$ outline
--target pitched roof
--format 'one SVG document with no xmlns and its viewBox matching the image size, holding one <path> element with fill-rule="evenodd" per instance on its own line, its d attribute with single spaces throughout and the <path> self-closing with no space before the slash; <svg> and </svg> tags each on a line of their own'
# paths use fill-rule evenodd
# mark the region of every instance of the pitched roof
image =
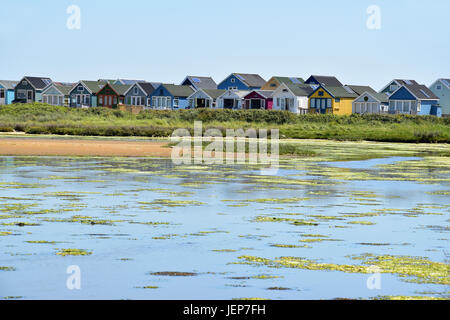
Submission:
<svg viewBox="0 0 450 320">
<path fill-rule="evenodd" d="M 344 85 L 335 77 L 333 76 L 328 76 L 312 75 L 307 81 L 312 77 L 318 81 L 321 85 L 333 87 L 339 87 Z"/>
<path fill-rule="evenodd" d="M 132 85 L 113 84 L 107 84 L 119 95 L 125 95 L 125 94 Z"/>
<path fill-rule="evenodd" d="M 68 96 L 73 87 L 74 84 L 68 83 L 55 83 L 55 82 L 50 85 L 51 86 L 55 86 L 63 95 Z"/>
<path fill-rule="evenodd" d="M 273 78 L 277 80 L 278 80 L 279 83 L 296 84 L 302 84 L 304 83 L 304 79 L 300 77 L 288 77 L 274 76 Z"/>
<path fill-rule="evenodd" d="M 439 100 L 439 96 L 438 98 L 429 88 L 424 85 L 418 84 L 419 83 L 415 83 L 411 84 L 406 84 L 402 86 L 406 88 L 417 98 L 423 100 Z"/>
<path fill-rule="evenodd" d="M 369 86 L 351 85 L 346 85 L 346 87 L 348 87 L 358 95 L 362 95 L 364 92 L 373 93 L 371 94 L 377 93 L 374 89 Z"/>
<path fill-rule="evenodd" d="M 104 81 L 87 81 L 83 80 L 80 82 L 94 94 L 98 93 L 106 84 Z"/>
<path fill-rule="evenodd" d="M 216 99 L 224 93 L 226 92 L 226 90 L 214 89 L 202 89 L 207 95 L 214 99 Z"/>
<path fill-rule="evenodd" d="M 150 95 L 161 83 L 151 82 L 139 82 L 138 84 L 146 94 L 146 95 Z"/>
<path fill-rule="evenodd" d="M 187 97 L 191 95 L 195 90 L 193 89 L 189 86 L 184 85 L 166 84 L 162 84 L 167 90 L 168 91 L 175 97 Z"/>
<path fill-rule="evenodd" d="M 323 88 L 327 91 L 335 98 L 357 98 L 358 96 L 357 94 L 350 89 L 343 86 L 322 86 L 322 88 Z"/>
<path fill-rule="evenodd" d="M 442 83 L 448 88 L 450 88 L 450 79 L 446 79 L 442 78 L 441 79 L 437 79 Z"/>
<path fill-rule="evenodd" d="M 260 75 L 256 74 L 232 73 L 235 76 L 245 84 L 249 87 L 257 87 L 261 88 L 266 82 Z"/>
<path fill-rule="evenodd" d="M 4 80 L 0 80 L 0 85 L 4 87 L 5 89 L 9 90 L 13 90 L 18 83 L 18 81 Z"/>
<path fill-rule="evenodd" d="M 247 98 L 246 97 L 254 92 L 261 96 L 262 97 L 266 99 L 272 97 L 274 91 L 270 90 L 251 90 L 253 91 L 249 91 L 249 93 L 243 98 Z"/>
<path fill-rule="evenodd" d="M 36 77 L 26 76 L 24 77 L 35 89 L 40 90 L 41 90 L 48 86 L 52 81 L 50 78 L 44 77 Z"/>
<path fill-rule="evenodd" d="M 380 92 L 382 92 L 391 86 L 394 81 L 397 85 L 402 86 L 406 84 L 418 84 L 415 80 L 399 79 L 393 79 L 393 80 L 389 82 L 386 86 L 381 89 Z M 395 92 L 398 88 L 395 90 L 394 90 Z M 391 91 L 390 89 L 387 91 Z"/>
<path fill-rule="evenodd" d="M 288 87 L 291 92 L 296 96 L 308 96 L 314 92 L 314 89 L 309 85 L 302 84 L 298 85 L 284 83 L 285 86 Z"/>
<path fill-rule="evenodd" d="M 217 89 L 217 85 L 215 81 L 210 77 L 194 76 L 187 76 L 185 80 L 181 83 L 184 83 L 187 78 L 196 88 L 203 89 Z"/>
<path fill-rule="evenodd" d="M 409 85 L 414 84 L 412 85 L 416 84 L 416 85 L 420 83 L 418 83 L 414 80 L 397 79 L 395 79 L 393 80 L 397 82 L 401 85 Z"/>
<path fill-rule="evenodd" d="M 242 99 L 243 98 L 250 93 L 252 92 L 248 90 L 225 90 L 223 94 L 220 96 L 222 96 L 227 93 L 231 93 L 237 96 L 237 97 Z"/>
<path fill-rule="evenodd" d="M 364 92 L 359 95 L 358 98 L 365 94 L 366 93 L 370 95 L 378 100 L 382 103 L 388 103 L 389 101 L 389 96 L 385 93 L 370 92 L 366 91 L 368 92 Z"/>
<path fill-rule="evenodd" d="M 122 79 L 118 79 L 113 83 L 115 84 L 130 85 L 130 86 L 135 84 L 136 83 L 143 83 L 147 81 L 143 80 L 138 80 Z"/>
<path fill-rule="evenodd" d="M 270 98 L 273 95 L 274 91 L 270 90 L 257 90 L 256 92 L 262 96 L 266 98 Z"/>
</svg>

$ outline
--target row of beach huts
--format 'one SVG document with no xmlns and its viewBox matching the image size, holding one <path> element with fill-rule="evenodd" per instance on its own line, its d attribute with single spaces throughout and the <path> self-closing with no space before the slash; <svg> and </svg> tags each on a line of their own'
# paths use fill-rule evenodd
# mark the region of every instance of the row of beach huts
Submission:
<svg viewBox="0 0 450 320">
<path fill-rule="evenodd" d="M 300 77 L 284 77 L 274 76 L 267 81 L 257 74 L 232 73 L 218 85 L 211 77 L 195 76 L 188 76 L 178 85 L 127 79 L 87 81 L 83 80 L 76 83 L 53 82 L 50 78 L 26 76 L 19 81 L 0 80 L 0 105 L 8 104 L 40 102 L 52 105 L 86 108 L 93 107 L 102 107 L 115 108 L 123 106 L 130 106 L 142 109 L 188 109 L 201 108 L 224 109 L 250 109 L 283 110 L 298 114 L 317 113 L 328 113 L 340 115 L 381 113 L 444 116 L 450 115 L 450 79 L 438 79 L 429 87 L 412 80 L 394 79 L 379 91 L 365 85 L 344 85 L 336 77 L 312 75 L 306 81 Z"/>
</svg>

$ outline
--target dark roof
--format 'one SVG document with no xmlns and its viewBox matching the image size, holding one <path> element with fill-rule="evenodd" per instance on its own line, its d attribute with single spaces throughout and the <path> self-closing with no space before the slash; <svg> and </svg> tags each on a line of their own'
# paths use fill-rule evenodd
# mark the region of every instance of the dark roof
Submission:
<svg viewBox="0 0 450 320">
<path fill-rule="evenodd" d="M 210 77 L 194 76 L 188 76 L 186 77 L 196 88 L 201 89 L 217 89 L 217 85 L 215 81 Z"/>
<path fill-rule="evenodd" d="M 414 80 L 397 79 L 393 80 L 397 82 L 401 85 L 417 85 L 420 83 L 418 83 Z"/>
<path fill-rule="evenodd" d="M 424 85 L 419 84 L 415 83 L 416 84 L 408 84 L 402 85 L 406 88 L 415 96 L 419 99 L 426 100 L 430 99 L 431 100 L 439 100 L 439 99 L 429 88 Z"/>
<path fill-rule="evenodd" d="M 336 77 L 332 76 L 327 76 L 313 75 L 305 82 L 308 83 L 309 83 L 311 78 L 313 78 L 319 82 L 319 84 L 326 86 L 335 87 L 342 87 L 343 85 Z"/>
<path fill-rule="evenodd" d="M 29 81 L 29 82 L 35 89 L 40 90 L 41 90 L 48 86 L 53 81 L 49 78 L 45 77 L 36 77 L 26 76 L 25 79 Z"/>
<path fill-rule="evenodd" d="M 203 89 L 204 92 L 209 96 L 214 99 L 216 99 L 224 93 L 226 92 L 226 90 L 214 89 Z"/>
<path fill-rule="evenodd" d="M 257 87 L 261 88 L 266 82 L 260 75 L 256 74 L 255 74 L 234 73 L 233 74 L 233 75 L 243 82 L 249 87 Z"/>
<path fill-rule="evenodd" d="M 125 95 L 126 91 L 127 92 L 129 88 L 130 90 L 131 85 L 112 84 L 111 84 L 107 84 L 119 95 Z"/>
<path fill-rule="evenodd" d="M 105 85 L 107 83 L 103 81 L 89 81 L 81 80 L 82 84 L 86 87 L 94 94 L 98 93 Z"/>
<path fill-rule="evenodd" d="M 304 83 L 304 79 L 300 77 L 285 77 L 275 76 L 272 78 L 275 78 L 280 83 L 295 84 L 293 85 L 302 84 Z"/>
<path fill-rule="evenodd" d="M 352 90 L 343 86 L 323 86 L 323 88 L 327 91 L 335 98 L 356 98 L 359 96 Z"/>
<path fill-rule="evenodd" d="M 9 90 L 13 90 L 18 83 L 18 81 L 4 80 L 0 80 L 0 85 L 4 87 L 5 89 Z"/>
<path fill-rule="evenodd" d="M 302 84 L 298 85 L 291 84 L 285 83 L 286 86 L 291 90 L 294 95 L 299 96 L 308 96 L 314 92 L 315 90 L 309 85 Z"/>
<path fill-rule="evenodd" d="M 191 94 L 196 91 L 190 87 L 192 86 L 181 85 L 169 84 L 163 84 L 164 87 L 175 97 L 187 97 L 191 95 Z"/>
<path fill-rule="evenodd" d="M 362 95 L 365 91 L 366 92 L 373 94 L 377 93 L 374 89 L 369 86 L 351 85 L 346 85 L 346 87 L 348 87 L 358 95 Z"/>
<path fill-rule="evenodd" d="M 154 83 L 144 82 L 138 82 L 139 85 L 144 91 L 147 95 L 149 95 L 162 83 L 158 83 L 152 82 Z"/>
</svg>

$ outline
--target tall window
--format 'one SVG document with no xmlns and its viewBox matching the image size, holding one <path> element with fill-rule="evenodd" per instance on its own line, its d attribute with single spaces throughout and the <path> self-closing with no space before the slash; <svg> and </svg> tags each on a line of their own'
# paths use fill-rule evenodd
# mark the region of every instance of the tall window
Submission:
<svg viewBox="0 0 450 320">
<path fill-rule="evenodd" d="M 316 100 L 315 98 L 312 98 L 310 104 L 311 102 L 311 108 L 315 108 L 316 104 L 315 106 Z"/>
<path fill-rule="evenodd" d="M 0 97 L 1 99 L 5 98 L 5 90 L 4 89 L 0 89 Z"/>
</svg>

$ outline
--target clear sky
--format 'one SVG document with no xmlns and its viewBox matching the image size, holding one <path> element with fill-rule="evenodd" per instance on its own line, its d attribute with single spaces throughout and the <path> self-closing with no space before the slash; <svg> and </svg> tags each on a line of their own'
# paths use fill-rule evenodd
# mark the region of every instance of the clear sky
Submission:
<svg viewBox="0 0 450 320">
<path fill-rule="evenodd" d="M 450 36 L 449 32 L 450 0 L 309 0 L 223 0 L 125 0 L 0 0 L 0 79 L 19 80 L 23 75 L 49 76 L 55 81 L 69 81 L 124 78 L 173 83 L 180 83 L 186 75 L 209 75 L 219 82 L 232 72 L 258 73 L 267 80 L 274 75 L 307 77 L 312 74 L 335 75 L 345 84 L 371 85 L 377 91 L 394 78 L 408 78 L 429 85 L 436 79 L 442 77 L 450 78 Z M 78 5 L 81 11 L 81 30 L 70 30 L 65 26 L 69 16 L 66 12 L 69 5 Z M 381 10 L 381 30 L 371 30 L 365 25 L 369 17 L 366 11 L 370 5 L 377 5 Z"/>
</svg>

